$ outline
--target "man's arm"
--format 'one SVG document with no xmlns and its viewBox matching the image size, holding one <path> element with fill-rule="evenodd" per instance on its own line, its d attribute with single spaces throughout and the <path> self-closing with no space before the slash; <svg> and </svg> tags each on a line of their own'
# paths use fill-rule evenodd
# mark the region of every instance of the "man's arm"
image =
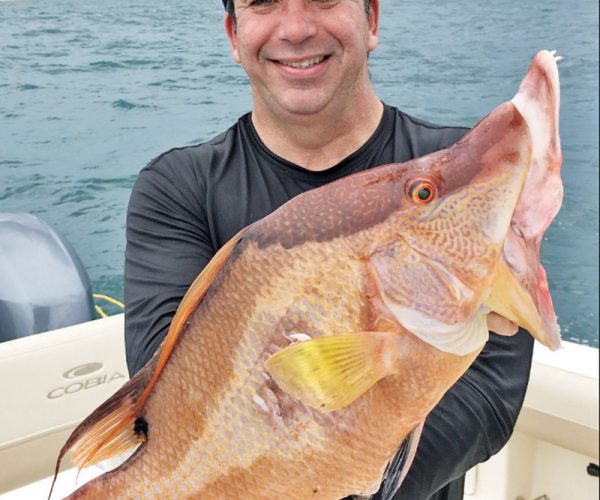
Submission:
<svg viewBox="0 0 600 500">
<path fill-rule="evenodd" d="M 125 264 L 125 337 L 127 364 L 131 375 L 144 366 L 159 346 L 166 334 L 171 320 L 182 298 L 192 281 L 213 256 L 214 252 L 210 240 L 202 198 L 202 181 L 182 166 L 186 164 L 185 149 L 163 155 L 141 171 L 131 195 L 127 216 Z"/>
<path fill-rule="evenodd" d="M 446 394 L 427 418 L 413 464 L 398 493 L 394 496 L 394 500 L 427 500 L 453 480 L 460 479 L 470 468 L 486 460 L 501 449 L 511 436 L 525 396 L 531 365 L 533 346 L 533 339 L 526 331 L 520 330 L 516 335 L 509 337 L 492 334 L 483 351 L 469 369 Z M 450 488 L 450 493 L 446 492 L 433 497 L 440 500 L 462 499 L 461 488 Z M 378 493 L 374 498 L 381 498 Z"/>
</svg>

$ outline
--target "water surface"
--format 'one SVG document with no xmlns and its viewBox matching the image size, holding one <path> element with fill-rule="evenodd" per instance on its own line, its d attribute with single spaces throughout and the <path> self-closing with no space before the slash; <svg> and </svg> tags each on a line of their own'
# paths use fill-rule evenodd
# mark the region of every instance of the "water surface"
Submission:
<svg viewBox="0 0 600 500">
<path fill-rule="evenodd" d="M 28 211 L 45 219 L 72 243 L 88 271 L 96 290 L 122 299 L 125 214 L 128 198 L 137 173 L 148 161 L 166 149 L 206 140 L 227 128 L 251 106 L 247 77 L 232 61 L 222 26 L 222 0 L 55 0 L 20 0 L 0 3 L 0 211 Z M 559 64 L 562 90 L 561 131 L 564 160 L 565 201 L 562 210 L 547 233 L 541 252 L 565 338 L 598 347 L 598 3 L 594 0 L 546 0 L 542 2 L 463 0 L 444 2 L 429 0 L 381 0 L 380 45 L 371 57 L 371 75 L 381 99 L 416 116 L 441 124 L 471 126 L 499 103 L 511 98 L 536 51 L 555 48 L 565 59 Z"/>
</svg>

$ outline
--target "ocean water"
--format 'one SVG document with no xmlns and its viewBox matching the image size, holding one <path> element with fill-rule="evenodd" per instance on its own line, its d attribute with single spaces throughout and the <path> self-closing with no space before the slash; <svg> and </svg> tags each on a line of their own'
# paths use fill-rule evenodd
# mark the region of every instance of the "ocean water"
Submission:
<svg viewBox="0 0 600 500">
<path fill-rule="evenodd" d="M 91 277 L 96 292 L 122 299 L 126 206 L 137 173 L 148 161 L 168 148 L 205 141 L 230 126 L 238 116 L 251 109 L 248 81 L 240 67 L 232 62 L 222 24 L 222 0 L 19 0 L 0 2 L 0 211 L 34 213 L 48 222 L 72 243 Z M 471 126 L 502 101 L 512 98 L 534 54 L 541 49 L 555 49 L 565 58 L 560 64 L 562 95 L 560 126 L 563 150 L 564 206 L 543 241 L 542 253 L 564 338 L 598 347 L 598 178 L 598 2 L 594 0 L 495 1 L 473 0 L 381 0 L 380 43 L 370 60 L 373 83 L 382 99 L 416 116 L 438 123 Z"/>
</svg>

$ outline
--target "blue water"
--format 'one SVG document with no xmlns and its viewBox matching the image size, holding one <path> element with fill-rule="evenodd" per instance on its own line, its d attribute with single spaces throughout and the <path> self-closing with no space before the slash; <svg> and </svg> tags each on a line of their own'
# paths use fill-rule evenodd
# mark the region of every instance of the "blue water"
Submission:
<svg viewBox="0 0 600 500">
<path fill-rule="evenodd" d="M 243 71 L 232 62 L 222 26 L 222 0 L 55 0 L 0 1 L 0 211 L 30 211 L 50 223 L 72 243 L 89 273 L 96 291 L 122 299 L 125 214 L 129 195 L 138 171 L 152 158 L 166 149 L 205 140 L 225 129 L 251 107 L 248 83 Z M 381 0 L 380 45 L 371 58 L 371 75 L 381 99 L 416 116 L 439 123 L 471 126 L 499 103 L 512 97 L 534 54 L 542 48 L 557 50 L 565 59 L 559 64 L 562 90 L 561 133 L 564 156 L 565 202 L 545 240 L 541 252 L 565 338 L 598 347 L 598 110 L 598 4 L 597 0 L 489 1 L 479 0 Z"/>
</svg>

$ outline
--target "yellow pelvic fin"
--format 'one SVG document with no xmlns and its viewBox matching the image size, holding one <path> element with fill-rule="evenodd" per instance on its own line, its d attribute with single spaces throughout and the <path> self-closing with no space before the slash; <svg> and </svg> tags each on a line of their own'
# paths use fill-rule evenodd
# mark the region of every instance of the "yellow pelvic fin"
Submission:
<svg viewBox="0 0 600 500">
<path fill-rule="evenodd" d="M 511 271 L 504 259 L 500 259 L 496 276 L 492 284 L 492 288 L 488 298 L 484 301 L 484 305 L 500 315 L 522 327 L 528 331 L 536 338 L 543 334 L 544 329 L 540 315 L 529 292 L 523 286 Z"/>
<path fill-rule="evenodd" d="M 331 411 L 347 406 L 364 393 L 380 379 L 394 373 L 399 349 L 398 336 L 392 333 L 372 332 L 363 332 L 338 335 L 326 336 L 293 344 L 273 355 L 266 361 L 267 371 L 283 390 L 307 405 L 325 411 Z"/>
</svg>

